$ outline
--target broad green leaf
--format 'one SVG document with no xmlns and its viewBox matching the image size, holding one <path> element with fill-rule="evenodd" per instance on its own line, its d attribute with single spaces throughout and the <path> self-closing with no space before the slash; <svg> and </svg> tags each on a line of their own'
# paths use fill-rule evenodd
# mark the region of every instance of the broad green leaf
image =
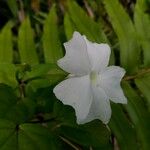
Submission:
<svg viewBox="0 0 150 150">
<path fill-rule="evenodd" d="M 147 11 L 148 11 L 149 7 L 148 2 L 147 0 L 137 0 L 134 13 L 134 19 L 136 30 L 137 34 L 138 32 L 139 40 L 140 44 L 142 45 L 144 57 L 144 65 L 146 66 L 150 66 L 150 16 Z"/>
<path fill-rule="evenodd" d="M 2 118 L 10 120 L 14 122 L 19 123 L 27 121 L 34 113 L 34 109 L 35 105 L 34 102 L 26 98 L 18 101 L 18 99 L 14 93 L 14 90 L 8 86 L 3 84 L 0 84 L 0 98 L 1 96 L 0 103 L 0 118 Z"/>
<path fill-rule="evenodd" d="M 13 47 L 12 38 L 12 34 L 11 30 L 12 24 L 11 22 L 8 22 L 3 28 L 0 34 L 0 63 L 12 63 L 13 59 Z"/>
<path fill-rule="evenodd" d="M 143 94 L 147 100 L 149 110 L 150 112 L 150 74 L 148 74 L 144 76 L 139 78 L 135 79 L 135 82 L 137 86 L 140 90 L 142 92 L 142 96 Z"/>
<path fill-rule="evenodd" d="M 43 88 L 51 86 L 57 83 L 63 79 L 65 78 L 66 74 L 63 70 L 62 70 L 55 64 L 38 64 L 40 65 L 36 65 L 30 69 L 32 70 L 26 74 L 23 79 L 27 84 L 26 89 L 28 94 L 31 91 L 35 92 L 38 88 Z"/>
<path fill-rule="evenodd" d="M 25 89 L 27 94 L 29 95 L 35 92 L 40 88 L 45 88 L 50 86 L 51 85 L 53 84 L 47 79 L 36 79 L 31 81 L 26 85 Z"/>
<path fill-rule="evenodd" d="M 121 5 L 118 0 L 105 0 L 102 2 L 104 2 L 106 10 L 111 20 L 114 30 L 116 33 L 118 37 L 120 46 L 120 57 L 121 65 L 126 69 L 128 73 L 134 73 L 137 69 L 138 64 L 139 66 L 139 55 L 140 57 L 139 48 L 139 43 L 137 39 L 137 35 L 136 34 L 135 29 L 131 20 L 128 15 L 125 11 Z"/>
<path fill-rule="evenodd" d="M 18 139 L 19 149 L 22 150 L 38 150 L 36 149 L 41 150 L 47 150 L 49 149 L 54 150 L 58 150 L 57 147 L 56 142 L 55 144 L 54 139 L 52 135 L 48 129 L 43 126 L 34 124 L 23 124 L 19 126 L 19 132 Z"/>
<path fill-rule="evenodd" d="M 89 17 L 87 15 L 82 9 L 82 8 L 77 5 L 74 1 L 68 1 L 68 10 L 69 15 L 73 22 L 76 28 L 76 30 L 87 36 L 89 40 L 94 41 L 99 43 L 103 42 L 107 42 L 106 36 L 105 35 L 103 31 L 101 30 L 100 25 L 95 22 Z"/>
<path fill-rule="evenodd" d="M 62 49 L 59 37 L 58 24 L 57 16 L 56 12 L 55 5 L 53 5 L 47 17 L 44 25 L 43 38 L 43 45 L 45 61 L 47 63 L 56 63 L 58 59 L 59 59 L 63 56 Z"/>
<path fill-rule="evenodd" d="M 46 63 L 47 64 L 42 64 L 36 65 L 32 67 L 30 72 L 27 72 L 23 79 L 26 81 L 43 78 L 45 77 L 45 78 L 52 75 L 56 76 L 59 75 L 61 76 L 59 77 L 63 76 L 67 75 L 66 74 L 64 71 L 59 68 L 56 64 Z"/>
<path fill-rule="evenodd" d="M 126 81 L 123 85 L 124 91 L 128 99 L 128 105 L 126 105 L 126 107 L 128 114 L 130 117 L 133 123 L 137 133 L 139 142 L 141 142 L 140 145 L 141 145 L 141 149 L 148 150 L 149 150 L 150 146 L 149 140 L 150 138 L 150 129 L 149 131 L 150 123 L 150 114 L 143 100 L 135 91 Z"/>
<path fill-rule="evenodd" d="M 22 23 L 19 30 L 18 45 L 21 61 L 21 63 L 26 63 L 32 65 L 38 64 L 38 57 L 36 51 L 36 49 L 34 41 L 34 36 L 32 28 L 31 29 L 30 19 L 27 17 Z"/>
<path fill-rule="evenodd" d="M 70 106 L 66 105 L 63 105 L 60 101 L 56 101 L 56 98 L 55 101 L 53 108 L 53 113 L 56 118 L 58 121 L 59 122 L 64 124 L 68 124 L 73 125 L 71 124 L 76 124 L 76 120 L 75 113 L 74 109 Z"/>
<path fill-rule="evenodd" d="M 0 114 L 0 118 L 4 117 L 5 115 L 8 111 L 12 107 L 17 103 L 17 99 L 12 89 L 12 88 L 9 87 L 9 86 L 2 84 L 0 84 L 0 111 L 1 109 Z"/>
<path fill-rule="evenodd" d="M 17 136 L 15 132 L 16 125 L 13 123 L 7 120 L 0 119 L 0 149 L 3 150 L 9 150 L 9 149 L 13 150 L 17 150 Z"/>
<path fill-rule="evenodd" d="M 110 123 L 108 124 L 112 132 L 117 140 L 119 146 L 121 150 L 127 150 L 129 149 L 136 150 L 138 149 L 137 140 L 137 139 L 134 128 L 131 126 L 133 126 L 128 119 L 119 105 L 118 107 L 118 104 L 113 104 L 111 105 L 112 107 L 112 115 Z"/>
<path fill-rule="evenodd" d="M 16 76 L 15 78 L 16 70 L 17 70 L 14 64 L 2 63 L 0 63 L 0 83 L 8 84 L 9 85 L 13 87 L 16 87 L 17 85 Z"/>
<path fill-rule="evenodd" d="M 57 150 L 59 149 L 56 142 L 54 137 L 46 127 L 40 125 L 34 124 L 26 124 L 16 125 L 13 123 L 9 121 L 0 119 L 0 149 L 3 150 L 42 150 L 49 150 L 47 149 L 53 150 Z"/>
<path fill-rule="evenodd" d="M 94 120 L 96 121 L 90 122 L 90 123 L 78 126 L 66 126 L 62 125 L 60 128 L 60 135 L 74 142 L 84 146 L 93 146 L 98 147 L 103 146 L 109 143 L 110 134 L 107 128 L 99 121 Z"/>
<path fill-rule="evenodd" d="M 30 98 L 26 98 L 22 99 L 15 104 L 15 105 L 10 107 L 8 111 L 7 110 L 6 114 L 3 115 L 4 118 L 8 118 L 7 119 L 12 121 L 18 124 L 21 123 L 23 123 L 31 119 L 33 116 L 35 112 L 35 106 L 36 106 L 34 101 L 29 99 Z"/>
<path fill-rule="evenodd" d="M 27 92 L 28 98 L 29 96 L 31 100 L 32 99 L 35 103 L 36 101 L 36 112 L 41 113 L 48 113 L 53 111 L 53 105 L 56 100 L 56 99 L 53 93 L 53 87 L 49 86 L 48 86 L 44 88 L 41 87 L 35 91 L 31 91 L 31 90 Z"/>
</svg>

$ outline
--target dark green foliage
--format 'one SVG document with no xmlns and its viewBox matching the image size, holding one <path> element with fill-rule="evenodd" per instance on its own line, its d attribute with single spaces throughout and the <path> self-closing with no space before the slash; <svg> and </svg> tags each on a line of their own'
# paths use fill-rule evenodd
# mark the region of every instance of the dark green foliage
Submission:
<svg viewBox="0 0 150 150">
<path fill-rule="evenodd" d="M 81 1 L 73 0 L 60 1 L 20 0 L 16 1 L 10 0 L 6 1 L 2 0 L 0 3 L 0 68 L 0 150 L 94 150 L 111 150 L 120 148 L 120 150 L 150 150 L 150 129 L 150 58 L 150 12 L 149 8 L 150 4 L 148 0 L 127 1 L 121 0 L 105 0 L 101 1 L 95 0 L 92 1 L 88 0 Z M 125 68 L 127 72 L 123 80 L 122 85 L 125 94 L 128 100 L 128 104 L 123 106 L 118 104 L 111 103 L 112 111 L 112 118 L 108 125 L 104 125 L 101 121 L 95 120 L 83 125 L 76 125 L 76 118 L 74 108 L 63 104 L 57 99 L 53 93 L 53 88 L 57 83 L 66 78 L 67 74 L 57 66 L 57 60 L 63 56 L 63 43 L 71 38 L 74 31 L 78 31 L 82 34 L 86 35 L 89 40 L 100 43 L 102 42 L 107 43 L 111 46 L 112 52 L 110 64 L 119 65 Z"/>
</svg>

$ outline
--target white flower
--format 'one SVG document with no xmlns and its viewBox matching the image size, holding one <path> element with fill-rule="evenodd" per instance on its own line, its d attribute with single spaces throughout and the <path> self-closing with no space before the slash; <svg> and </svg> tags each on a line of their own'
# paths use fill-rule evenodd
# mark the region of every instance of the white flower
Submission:
<svg viewBox="0 0 150 150">
<path fill-rule="evenodd" d="M 126 104 L 127 100 L 123 93 L 122 88 L 121 90 L 120 82 L 125 73 L 125 71 L 122 67 L 112 66 L 107 67 L 109 62 L 110 52 L 110 47 L 106 44 L 101 44 L 93 43 L 87 40 L 85 36 L 81 36 L 79 32 L 74 32 L 72 39 L 64 44 L 66 51 L 66 55 L 62 59 L 58 60 L 58 65 L 64 70 L 70 74 L 69 78 L 65 80 L 60 83 L 54 88 L 54 92 L 57 98 L 65 104 L 72 106 L 75 110 L 76 115 L 78 124 L 82 124 L 91 121 L 95 119 L 100 119 L 103 123 L 107 124 L 110 120 L 111 114 L 110 100 L 116 103 L 121 103 Z"/>
</svg>

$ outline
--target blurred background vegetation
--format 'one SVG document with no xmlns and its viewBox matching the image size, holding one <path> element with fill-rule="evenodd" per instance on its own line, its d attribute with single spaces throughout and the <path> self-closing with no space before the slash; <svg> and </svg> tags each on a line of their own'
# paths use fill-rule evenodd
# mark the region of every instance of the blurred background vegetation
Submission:
<svg viewBox="0 0 150 150">
<path fill-rule="evenodd" d="M 119 150 L 149 150 L 150 148 L 150 60 L 150 0 L 6 0 L 0 0 L 0 94 L 0 150 L 94 150 L 107 150 L 112 149 Z M 118 65 L 124 67 L 127 72 L 122 82 L 122 86 L 129 103 L 124 106 L 112 103 L 112 117 L 110 123 L 106 126 L 97 120 L 91 122 L 83 125 L 76 125 L 74 110 L 70 106 L 65 106 L 54 97 L 53 91 L 53 87 L 66 76 L 66 73 L 59 69 L 56 64 L 57 60 L 64 55 L 64 50 L 63 43 L 71 38 L 74 31 L 78 31 L 82 34 L 86 35 L 89 40 L 99 43 L 107 43 L 111 46 L 112 52 L 110 61 L 110 65 Z"/>
</svg>

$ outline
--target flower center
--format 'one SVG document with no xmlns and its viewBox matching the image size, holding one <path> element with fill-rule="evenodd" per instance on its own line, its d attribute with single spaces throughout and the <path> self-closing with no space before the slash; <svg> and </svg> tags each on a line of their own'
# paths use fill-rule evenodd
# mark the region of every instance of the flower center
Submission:
<svg viewBox="0 0 150 150">
<path fill-rule="evenodd" d="M 90 75 L 90 77 L 92 84 L 97 84 L 98 73 L 95 72 L 91 72 Z"/>
</svg>

